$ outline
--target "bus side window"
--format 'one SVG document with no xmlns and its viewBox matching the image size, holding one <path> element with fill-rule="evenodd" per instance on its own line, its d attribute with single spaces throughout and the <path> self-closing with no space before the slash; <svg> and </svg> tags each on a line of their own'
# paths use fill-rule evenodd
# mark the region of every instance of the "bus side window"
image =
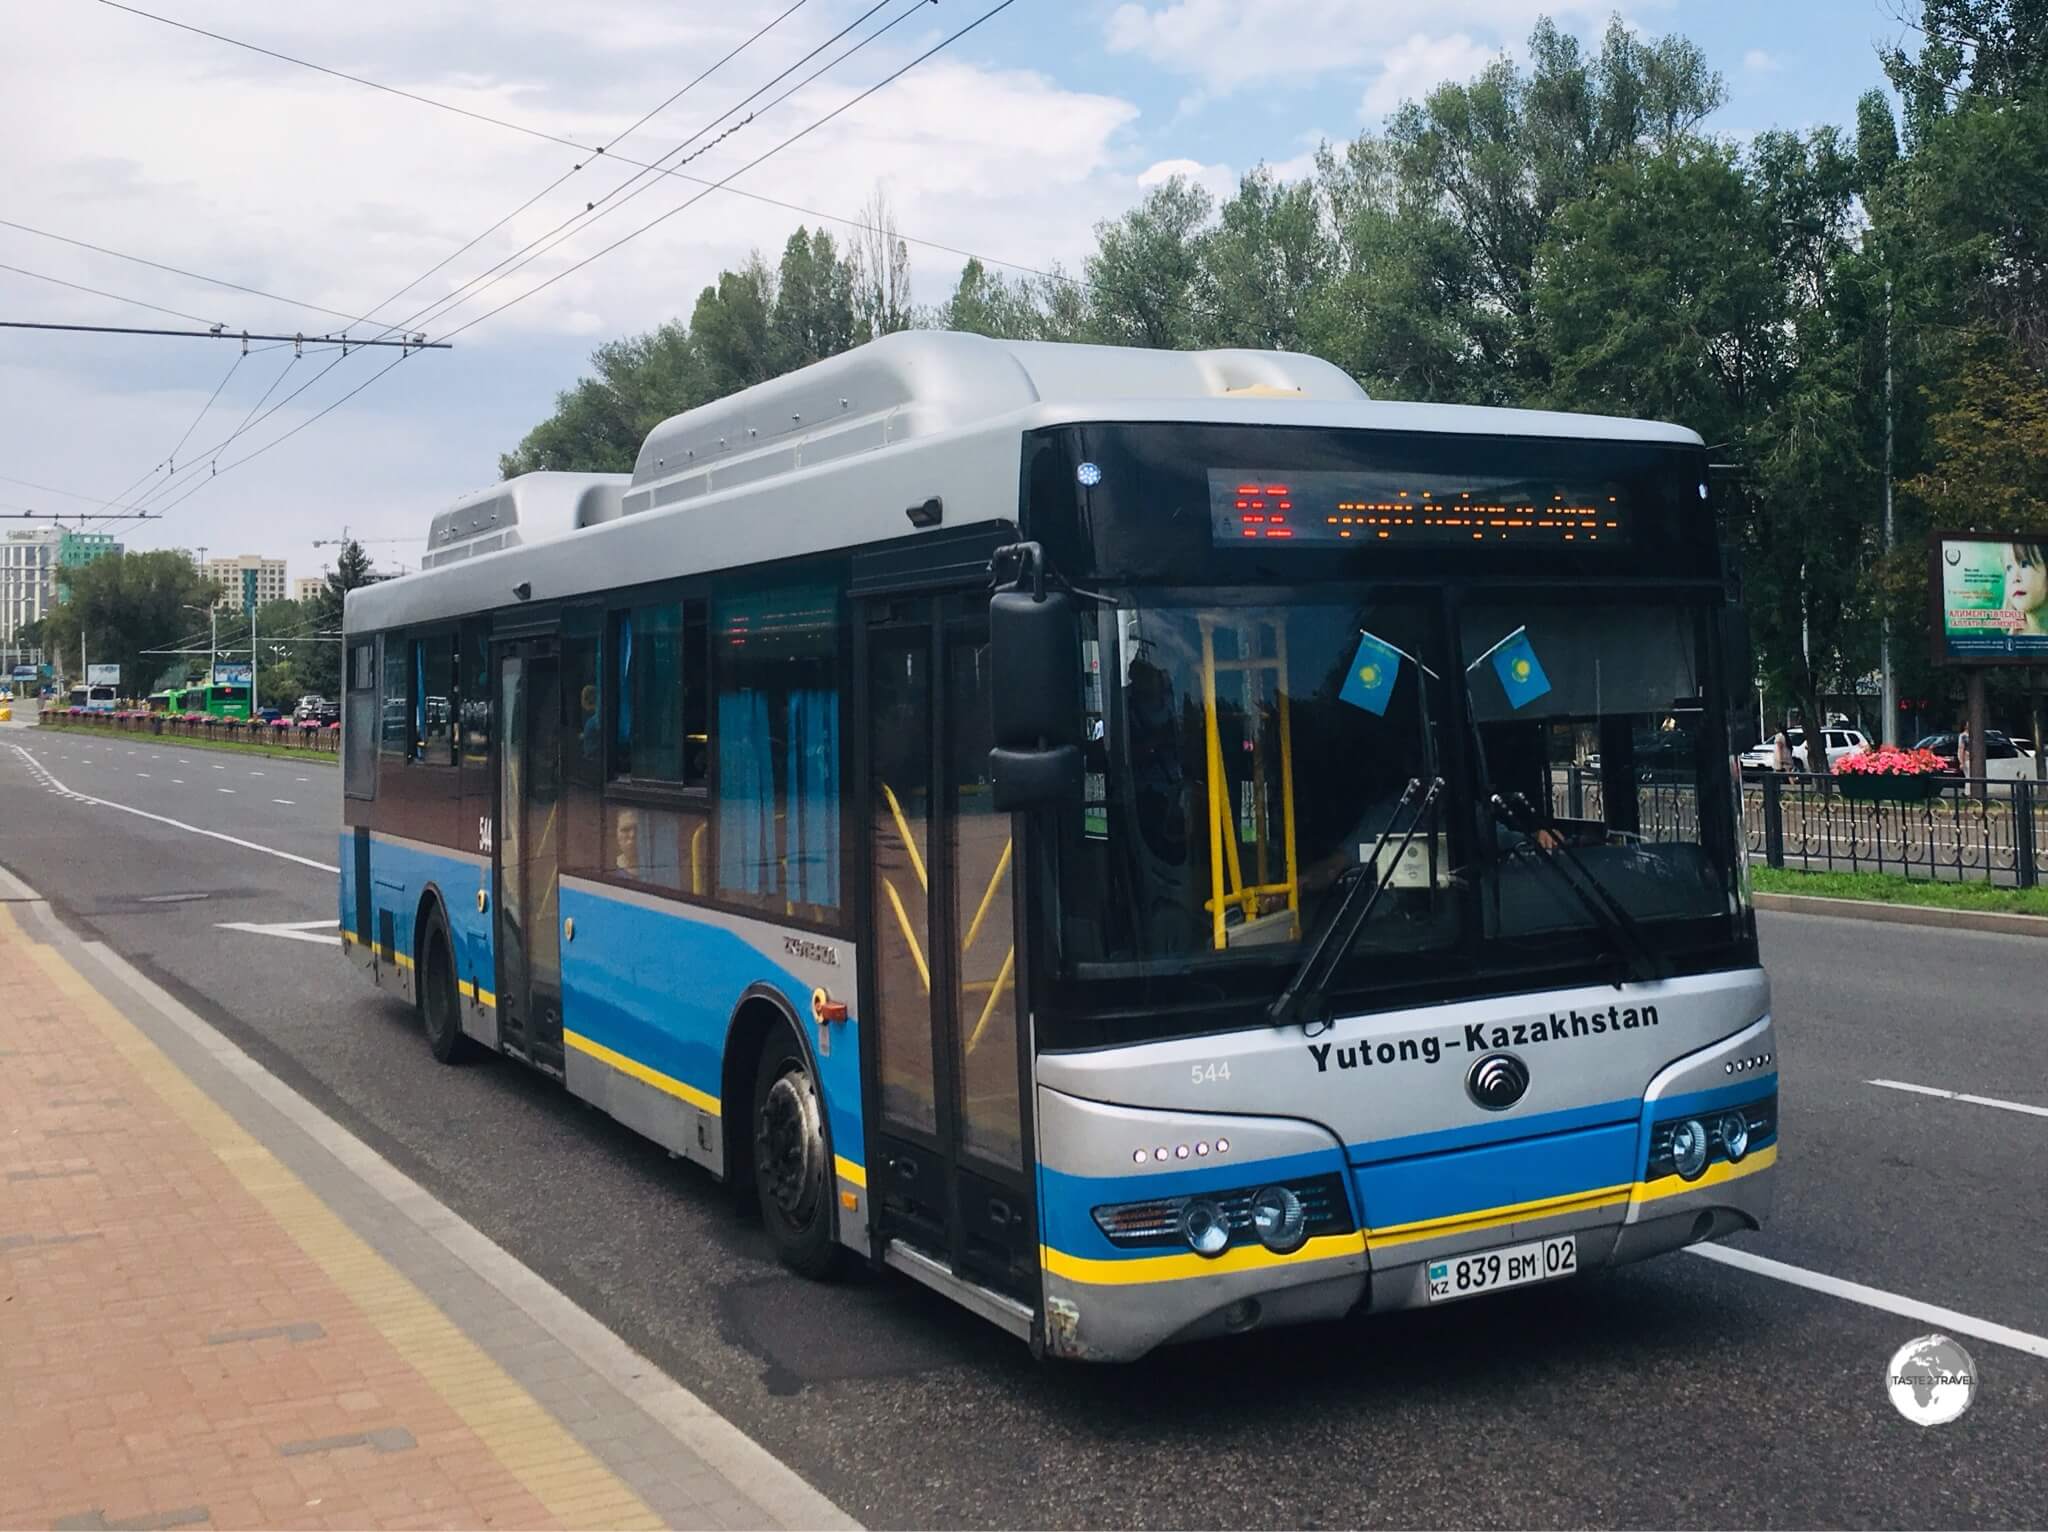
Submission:
<svg viewBox="0 0 2048 1532">
<path fill-rule="evenodd" d="M 411 646 L 412 670 L 413 761 L 422 765 L 449 766 L 456 762 L 453 710 L 455 683 L 454 635 L 444 633 L 415 640 Z"/>
<path fill-rule="evenodd" d="M 712 616 L 719 654 L 715 735 L 717 743 L 716 881 L 718 896 L 771 913 L 827 920 L 839 907 L 840 829 L 838 642 L 840 601 L 834 587 L 821 585 L 782 588 L 716 600 Z"/>
<path fill-rule="evenodd" d="M 402 763 L 410 758 L 413 735 L 412 645 L 402 633 L 384 635 L 382 646 L 380 756 L 385 763 Z"/>
<path fill-rule="evenodd" d="M 375 644 L 367 639 L 350 643 L 345 693 L 343 732 L 345 793 L 352 798 L 369 799 L 375 796 L 375 765 L 378 734 Z"/>
</svg>

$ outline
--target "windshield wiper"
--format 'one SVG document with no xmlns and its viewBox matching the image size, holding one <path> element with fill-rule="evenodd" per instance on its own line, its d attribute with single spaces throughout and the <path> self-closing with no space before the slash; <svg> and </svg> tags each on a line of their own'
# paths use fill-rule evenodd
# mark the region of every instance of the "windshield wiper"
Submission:
<svg viewBox="0 0 2048 1532">
<path fill-rule="evenodd" d="M 1433 777 L 1425 790 L 1420 778 L 1411 778 L 1391 812 L 1368 860 L 1345 872 L 1346 887 L 1283 988 L 1268 1009 L 1269 1023 L 1282 1026 L 1298 1019 L 1305 1026 L 1328 1022 L 1327 988 L 1336 969 L 1367 920 L 1444 785 L 1441 777 Z M 1379 865 L 1401 814 L 1412 802 L 1415 808 L 1383 874 Z"/>
<path fill-rule="evenodd" d="M 1554 872 L 1589 915 L 1610 937 L 1629 977 L 1641 982 L 1668 978 L 1670 967 L 1645 936 L 1640 923 L 1562 839 L 1544 842 L 1532 808 L 1521 793 L 1510 794 L 1515 808 L 1497 792 L 1489 801 L 1495 820 L 1524 838 L 1511 854 L 1526 852 Z"/>
</svg>

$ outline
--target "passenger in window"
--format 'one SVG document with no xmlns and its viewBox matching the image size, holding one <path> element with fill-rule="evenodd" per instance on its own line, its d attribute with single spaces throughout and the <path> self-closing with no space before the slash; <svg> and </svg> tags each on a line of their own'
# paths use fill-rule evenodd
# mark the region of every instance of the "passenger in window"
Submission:
<svg viewBox="0 0 2048 1532">
<path fill-rule="evenodd" d="M 587 761 L 596 760 L 601 744 L 597 706 L 597 693 L 595 685 L 587 684 L 582 687 L 580 695 L 581 720 L 580 729 L 580 746 L 582 757 Z"/>
<path fill-rule="evenodd" d="M 616 810 L 612 865 L 613 870 L 638 878 L 643 870 L 639 815 L 636 809 L 628 807 Z"/>
</svg>

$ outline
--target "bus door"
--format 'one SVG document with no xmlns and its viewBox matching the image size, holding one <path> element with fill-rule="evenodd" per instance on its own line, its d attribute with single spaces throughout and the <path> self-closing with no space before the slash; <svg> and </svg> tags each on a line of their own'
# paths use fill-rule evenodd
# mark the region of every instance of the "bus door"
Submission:
<svg viewBox="0 0 2048 1532">
<path fill-rule="evenodd" d="M 560 640 L 549 636 L 495 641 L 490 649 L 496 661 L 497 762 L 493 844 L 495 894 L 494 938 L 499 1036 L 505 1050 L 559 1075 L 563 1068 L 560 950 L 559 859 L 562 808 Z"/>
<path fill-rule="evenodd" d="M 990 743 L 986 593 L 971 596 L 876 599 L 863 614 L 864 784 L 868 877 L 868 984 L 862 1015 L 869 1057 L 869 1189 L 879 1234 L 943 1263 L 958 1277 L 1037 1306 L 1038 1260 L 1024 1124 L 1028 1054 L 1020 1034 L 1011 815 L 994 812 L 986 773 Z"/>
</svg>

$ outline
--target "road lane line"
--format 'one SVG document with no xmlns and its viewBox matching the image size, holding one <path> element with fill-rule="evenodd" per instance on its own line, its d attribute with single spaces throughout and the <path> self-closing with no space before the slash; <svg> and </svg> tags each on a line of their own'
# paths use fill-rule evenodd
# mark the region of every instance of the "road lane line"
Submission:
<svg viewBox="0 0 2048 1532">
<path fill-rule="evenodd" d="M 2036 1335 L 1950 1309 L 1785 1263 L 1720 1244 L 1685 1246 L 1687 1253 L 1721 1264 L 1941 1328 L 2048 1359 L 2048 1336 Z"/>
<path fill-rule="evenodd" d="M 221 788 L 217 788 L 217 791 L 224 794 L 233 795 L 236 790 L 223 787 Z"/>
<path fill-rule="evenodd" d="M 213 839 L 288 861 L 333 875 L 338 875 L 338 867 L 282 850 L 122 804 L 74 792 L 56 778 L 26 750 L 18 746 L 10 746 L 45 778 L 52 790 L 77 801 L 112 809 L 166 825 L 186 832 Z"/>
<path fill-rule="evenodd" d="M 271 802 L 287 806 L 295 806 L 293 800 L 288 800 L 280 798 L 273 798 Z"/>
<path fill-rule="evenodd" d="M 170 779 L 171 782 L 176 785 L 183 785 L 183 779 Z"/>
<path fill-rule="evenodd" d="M 2044 1117 L 2048 1117 L 2048 1107 L 2034 1105 L 1892 1080 L 1875 1079 L 1864 1082 L 1871 1086 L 1951 1100 Z"/>
<path fill-rule="evenodd" d="M 307 925 L 328 927 L 331 931 L 339 922 L 333 921 L 307 923 L 269 924 L 236 922 L 215 924 L 218 929 L 242 932 L 335 946 L 340 946 L 342 942 L 339 933 L 324 934 L 302 927 Z"/>
</svg>

